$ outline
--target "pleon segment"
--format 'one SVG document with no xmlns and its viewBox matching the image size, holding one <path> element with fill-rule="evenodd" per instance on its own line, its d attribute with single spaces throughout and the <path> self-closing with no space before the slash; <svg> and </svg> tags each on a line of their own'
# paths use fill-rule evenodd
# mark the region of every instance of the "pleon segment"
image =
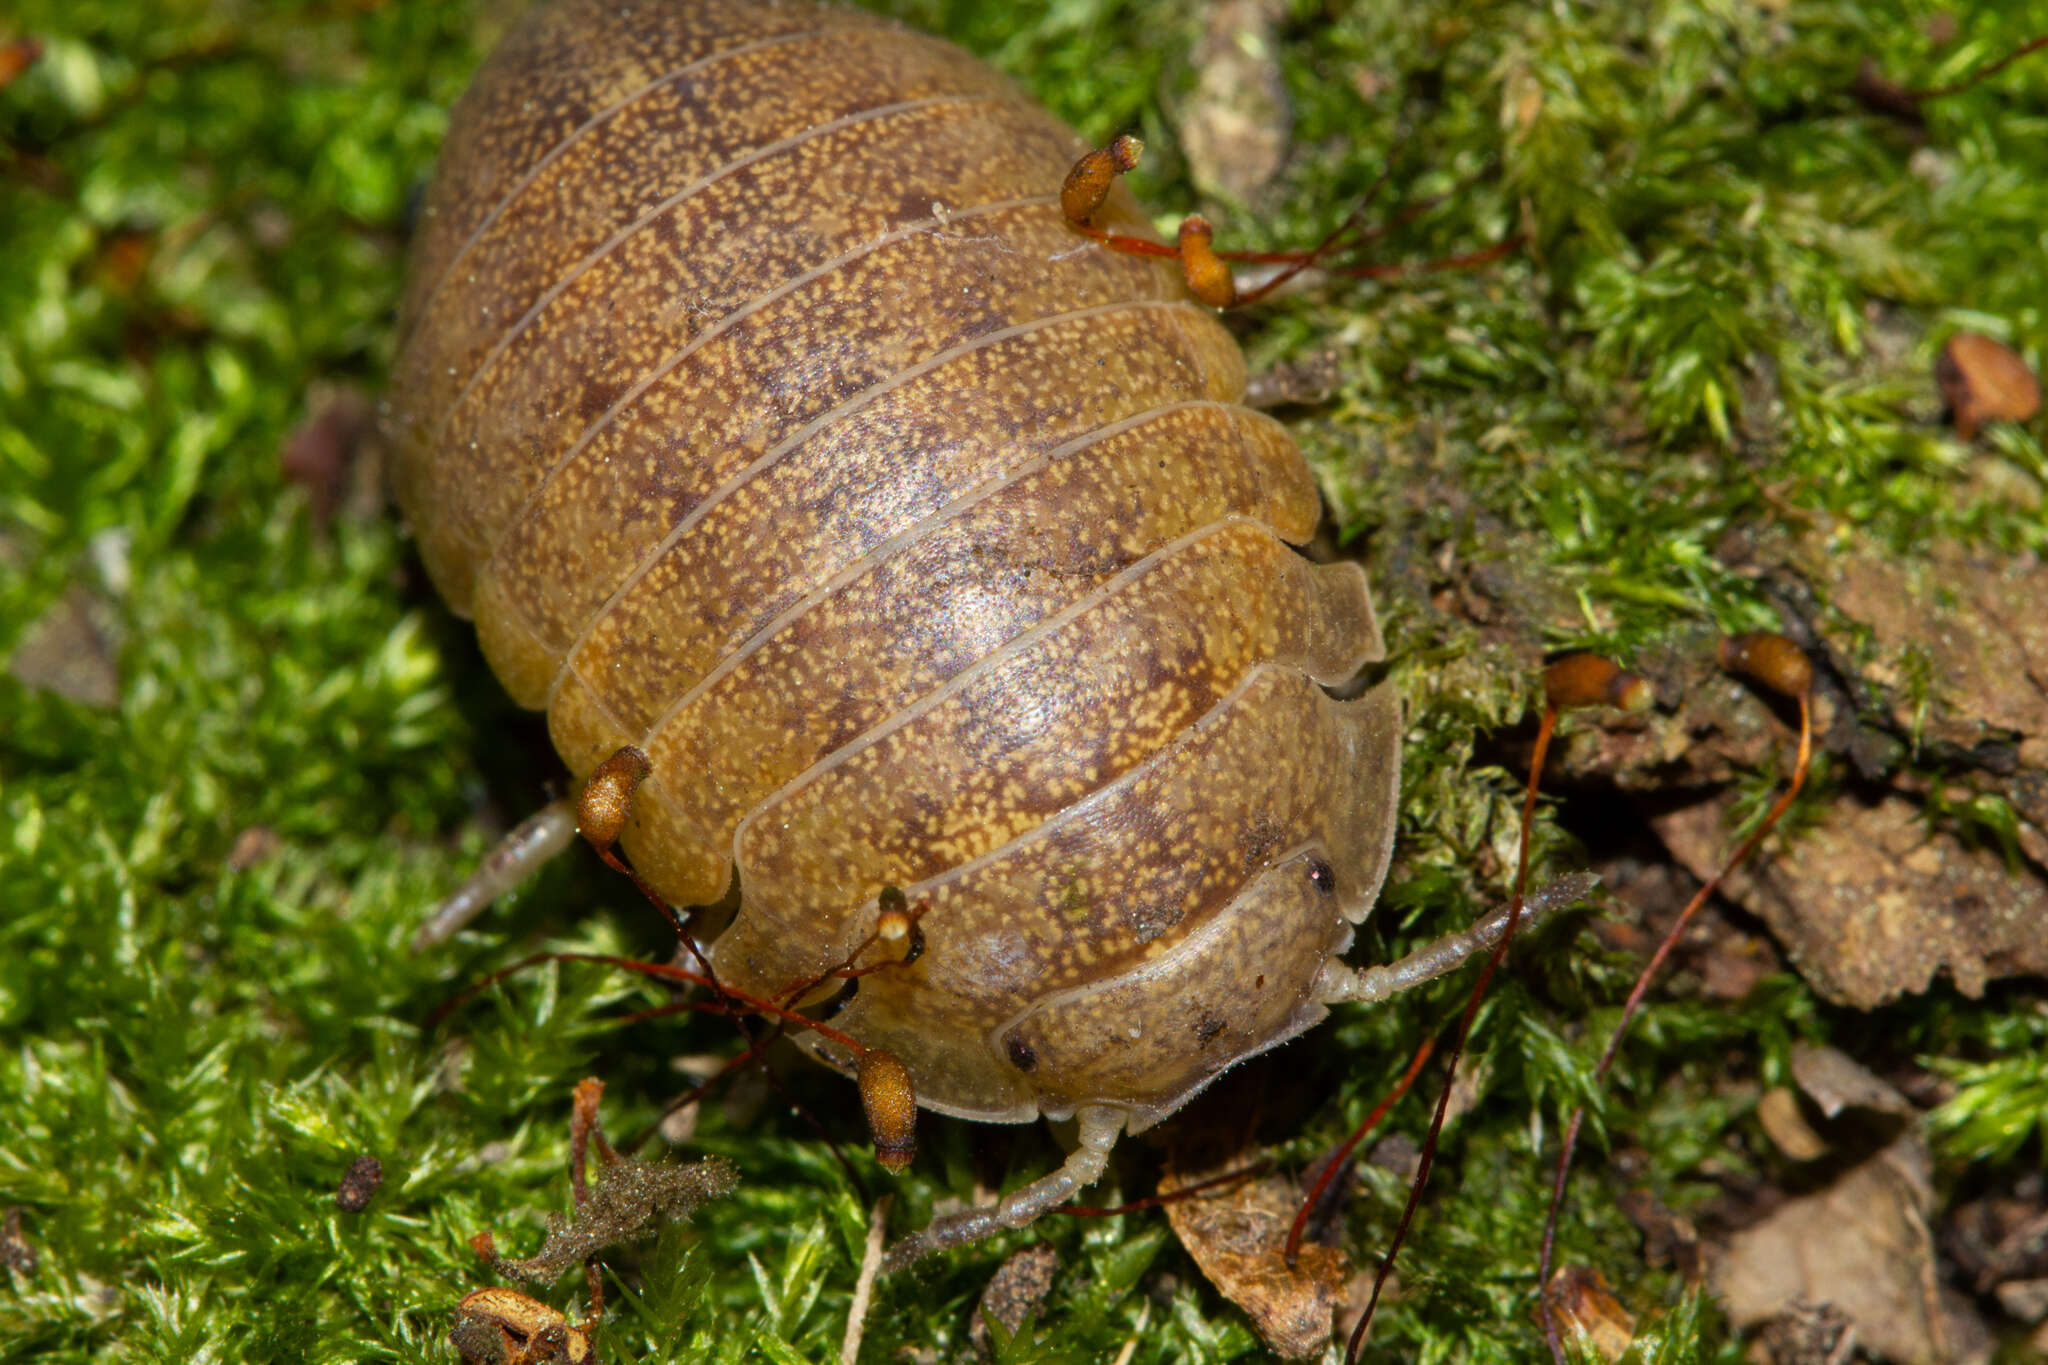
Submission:
<svg viewBox="0 0 2048 1365">
<path fill-rule="evenodd" d="M 898 1052 L 910 1066 L 948 1079 L 936 1102 L 968 1117 L 1005 1118 L 1111 1097 L 1132 1100 L 1138 1117 L 1208 1079 L 1221 1066 L 1313 1019 L 1298 1009 L 1305 983 L 1348 936 L 1347 921 L 1369 907 L 1384 875 L 1389 850 L 1385 819 L 1397 781 L 1398 705 L 1386 689 L 1338 703 L 1291 670 L 1266 665 L 1159 758 L 1006 848 L 904 890 L 923 912 L 924 955 L 912 964 L 870 974 L 834 1023 Z"/>
<path fill-rule="evenodd" d="M 1229 1065 L 1287 1040 L 1320 1020 L 1326 1011 L 1309 988 L 1326 960 L 1349 943 L 1349 926 L 1322 913 L 1308 870 L 1313 854 L 1305 854 L 1269 870 L 1172 953 L 1127 974 L 1051 999 L 996 1041 L 1002 1056 L 1031 1056 L 1040 1109 L 1058 1115 L 1103 1095 L 1115 1095 L 1129 1110 L 1128 1130 L 1136 1133 L 1170 1112 Z"/>
<path fill-rule="evenodd" d="M 950 96 L 987 100 L 1007 97 L 1007 84 L 959 50 L 942 43 L 879 29 L 867 32 L 786 35 L 740 45 L 693 64 L 605 111 L 518 175 L 513 187 L 450 262 L 438 284 L 419 301 L 411 332 L 420 340 L 393 393 L 396 410 L 423 415 L 417 439 L 434 440 L 447 412 L 509 329 L 540 324 L 527 314 L 550 292 L 635 230 L 658 231 L 661 214 L 676 212 L 675 196 L 816 129 L 907 102 Z M 801 84 L 814 102 L 791 103 L 791 88 Z"/>
<path fill-rule="evenodd" d="M 566 0 L 534 9 L 503 41 L 451 116 L 435 182 L 422 214 L 403 319 L 415 322 L 462 248 L 503 199 L 504 190 L 608 110 L 687 68 L 716 60 L 723 53 L 793 35 L 888 29 L 873 18 L 848 10 L 806 6 L 680 5 L 660 23 L 630 22 L 630 11 L 610 0 Z"/>
<path fill-rule="evenodd" d="M 702 330 L 761 293 L 842 256 L 875 236 L 932 217 L 934 202 L 995 202 L 1046 176 L 1071 144 L 1063 130 L 1027 106 L 1006 118 L 1007 104 L 950 99 L 910 105 L 853 124 L 820 129 L 703 183 L 572 272 L 504 332 L 447 414 L 428 478 L 438 520 L 423 548 L 431 555 L 486 552 L 505 524 L 581 435 Z M 694 406 L 765 416 L 779 398 L 802 392 L 800 373 L 764 390 L 741 383 L 686 390 Z M 652 471 L 700 488 L 688 468 Z M 946 191 L 905 170 L 927 165 Z"/>
<path fill-rule="evenodd" d="M 1173 745 L 1260 664 L 1274 661 L 1319 672 L 1337 668 L 1328 615 L 1357 609 L 1344 591 L 1329 592 L 1314 569 L 1258 524 L 1234 519 L 1193 534 L 1143 561 L 1098 594 L 1028 635 L 779 792 L 741 826 L 735 845 L 749 910 L 721 941 L 721 952 L 751 979 L 806 976 L 850 949 L 879 887 L 917 883 L 987 855 L 1055 818 Z"/>
<path fill-rule="evenodd" d="M 1102 251 L 1073 252 L 1073 236 L 1043 203 L 920 224 L 731 314 L 646 372 L 645 384 L 588 429 L 509 527 L 492 556 L 479 587 L 479 601 L 520 621 L 541 647 L 535 664 L 556 664 L 634 566 L 672 530 L 754 462 L 817 422 L 938 357 L 1043 317 L 1177 293 L 1172 278 Z M 515 653 L 486 633 L 485 647 L 520 700 L 538 705 L 554 671 L 519 667 Z M 506 487 L 486 514 L 500 516 L 513 490 Z"/>
<path fill-rule="evenodd" d="M 1242 382 L 1241 358 L 1229 336 L 1202 314 L 1180 303 L 1118 308 L 1040 324 L 970 347 L 898 383 L 776 453 L 682 522 L 659 553 L 599 616 L 576 651 L 549 707 L 560 741 L 564 719 L 580 724 L 593 706 L 617 728 L 618 743 L 637 742 L 670 704 L 777 614 L 879 545 L 962 496 L 1100 423 L 1179 401 L 1233 398 Z"/>
<path fill-rule="evenodd" d="M 666 804 L 635 839 L 665 861 L 690 848 L 715 869 L 727 860 L 732 831 L 746 811 L 799 773 L 999 649 L 1025 630 L 1087 596 L 1163 544 L 1224 517 L 1250 516 L 1299 537 L 1314 522 L 1314 491 L 1290 443 L 1268 420 L 1234 407 L 1204 403 L 1171 408 L 1049 456 L 1001 487 L 906 533 L 894 549 L 860 562 L 759 632 L 662 717 L 645 745 L 658 772 L 691 774 L 687 800 Z M 1360 579 L 1340 569 L 1318 577 L 1319 607 L 1309 615 L 1348 642 L 1318 652 L 1336 656 L 1343 677 L 1378 643 Z M 1154 496 L 1139 498 L 1151 479 Z"/>
</svg>

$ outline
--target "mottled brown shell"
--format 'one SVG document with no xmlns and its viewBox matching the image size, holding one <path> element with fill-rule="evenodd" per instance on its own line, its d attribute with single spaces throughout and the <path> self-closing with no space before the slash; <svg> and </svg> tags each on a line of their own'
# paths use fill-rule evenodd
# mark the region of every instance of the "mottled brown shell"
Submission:
<svg viewBox="0 0 2048 1365">
<path fill-rule="evenodd" d="M 866 976 L 834 1024 L 904 1060 L 927 1107 L 1006 1121 L 1107 1103 L 1142 1129 L 1227 1066 L 1320 1018 L 1310 986 L 1377 894 L 1390 841 L 1399 708 L 1384 688 L 1346 702 L 1329 695 L 1382 650 L 1362 571 L 1300 557 L 1320 509 L 1309 473 L 1285 431 L 1243 406 L 1242 354 L 1169 264 L 1107 252 L 1065 224 L 1057 192 L 1082 143 L 1007 82 L 958 49 L 854 11 L 750 0 L 637 4 L 568 0 L 533 14 L 505 41 L 456 110 L 416 249 L 392 404 L 400 496 L 432 576 L 520 703 L 547 709 L 556 747 L 579 778 L 626 743 L 653 759 L 622 843 L 647 880 L 678 905 L 719 899 L 737 870 L 743 907 L 712 953 L 725 980 L 772 997 L 840 962 L 871 929 L 883 886 L 925 903 L 922 956 Z M 1122 232 L 1151 232 L 1121 187 L 1097 219 Z"/>
</svg>

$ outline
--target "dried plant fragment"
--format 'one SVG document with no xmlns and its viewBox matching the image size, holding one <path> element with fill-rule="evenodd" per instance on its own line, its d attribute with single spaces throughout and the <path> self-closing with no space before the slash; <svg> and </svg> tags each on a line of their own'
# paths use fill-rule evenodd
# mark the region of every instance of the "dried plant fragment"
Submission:
<svg viewBox="0 0 2048 1365">
<path fill-rule="evenodd" d="M 1945 343 L 1936 363 L 1936 380 L 1949 407 L 1957 434 L 1966 440 L 1973 439 L 1984 423 L 2001 420 L 2025 422 L 2041 411 L 2041 384 L 2020 355 L 1996 340 L 1978 333 L 1958 332 Z"/>
<path fill-rule="evenodd" d="M 1245 1312 L 1266 1344 L 1282 1358 L 1297 1359 L 1320 1353 L 1330 1341 L 1334 1314 L 1350 1275 L 1349 1261 L 1340 1249 L 1312 1243 L 1301 1245 L 1294 1267 L 1287 1266 L 1283 1251 L 1301 1194 L 1291 1181 L 1273 1174 L 1167 1204 L 1168 1218 L 1179 1240 L 1217 1289 Z M 1239 1150 L 1210 1165 L 1189 1161 L 1187 1146 L 1178 1144 L 1170 1153 L 1158 1189 L 1162 1196 L 1244 1166 L 1252 1156 Z"/>
<path fill-rule="evenodd" d="M 1789 1066 L 1796 1082 L 1830 1120 L 1838 1117 L 1849 1109 L 1861 1109 L 1901 1118 L 1913 1116 L 1917 1111 L 1900 1092 L 1836 1048 L 1801 1043 L 1793 1048 Z"/>
<path fill-rule="evenodd" d="M 1633 1343 L 1635 1322 L 1599 1271 L 1591 1267 L 1564 1266 L 1558 1270 L 1544 1290 L 1544 1298 L 1567 1340 L 1576 1340 L 1584 1352 L 1607 1362 L 1619 1361 Z"/>
<path fill-rule="evenodd" d="M 75 583 L 24 630 L 6 666 L 25 687 L 47 691 L 81 706 L 104 710 L 115 708 L 120 698 L 120 678 L 116 660 L 119 633 L 109 606 L 95 594 Z"/>
<path fill-rule="evenodd" d="M 469 1365 L 582 1365 L 593 1358 L 588 1335 L 570 1324 L 565 1316 L 542 1302 L 507 1288 L 484 1288 L 467 1295 L 458 1306 L 458 1322 L 448 1338 Z"/>
<path fill-rule="evenodd" d="M 992 1276 L 970 1318 L 968 1328 L 970 1339 L 978 1349 L 987 1352 L 991 1347 L 988 1322 L 998 1323 L 1006 1334 L 1014 1335 L 1028 1314 L 1040 1306 L 1050 1292 L 1060 1264 L 1056 1249 L 1048 1243 L 1035 1243 L 1010 1255 Z"/>
<path fill-rule="evenodd" d="M 1808 1123 L 1800 1110 L 1800 1100 L 1790 1088 L 1774 1087 L 1760 1098 L 1756 1110 L 1759 1123 L 1780 1151 L 1795 1161 L 1813 1161 L 1826 1154 L 1830 1147 L 1825 1138 Z"/>
<path fill-rule="evenodd" d="M 730 1163 L 718 1158 L 709 1158 L 687 1165 L 620 1157 L 599 1167 L 582 1208 L 572 1217 L 549 1214 L 548 1233 L 539 1252 L 529 1258 L 500 1260 L 499 1267 L 509 1273 L 540 1281 L 551 1280 L 601 1250 L 631 1238 L 657 1218 L 683 1219 L 709 1200 L 729 1192 L 737 1184 L 737 1173 Z"/>
</svg>

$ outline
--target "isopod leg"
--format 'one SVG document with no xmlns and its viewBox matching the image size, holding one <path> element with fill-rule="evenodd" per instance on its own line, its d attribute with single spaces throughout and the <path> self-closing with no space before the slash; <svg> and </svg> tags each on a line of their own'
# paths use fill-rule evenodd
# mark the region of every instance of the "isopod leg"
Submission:
<svg viewBox="0 0 2048 1365">
<path fill-rule="evenodd" d="M 566 799 L 550 803 L 509 832 L 456 891 L 443 901 L 413 938 L 412 949 L 419 953 L 448 939 L 481 913 L 491 902 L 520 884 L 546 863 L 566 850 L 576 838 L 576 819 L 574 805 Z"/>
<path fill-rule="evenodd" d="M 900 1241 L 889 1252 L 883 1264 L 883 1274 L 899 1271 L 926 1255 L 979 1240 L 1007 1228 L 1024 1227 L 1100 1178 L 1126 1120 L 1122 1110 L 1096 1106 L 1078 1109 L 1079 1144 L 1060 1169 L 1004 1197 L 1001 1201 L 937 1218 L 922 1231 Z"/>
<path fill-rule="evenodd" d="M 1498 942 L 1510 918 L 1511 906 L 1500 906 L 1468 929 L 1452 932 L 1394 962 L 1366 968 L 1355 968 L 1339 962 L 1326 963 L 1316 992 L 1324 1003 L 1377 1003 L 1454 970 L 1476 954 L 1489 950 Z M 1591 874 L 1582 873 L 1559 878 L 1527 896 L 1521 922 L 1525 929 L 1547 914 L 1579 902 L 1593 890 L 1599 880 Z"/>
</svg>

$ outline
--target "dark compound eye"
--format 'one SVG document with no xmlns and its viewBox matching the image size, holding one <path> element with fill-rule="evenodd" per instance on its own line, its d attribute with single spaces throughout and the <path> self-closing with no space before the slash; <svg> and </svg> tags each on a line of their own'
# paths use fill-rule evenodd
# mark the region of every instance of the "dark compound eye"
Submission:
<svg viewBox="0 0 2048 1365">
<path fill-rule="evenodd" d="M 1009 1060 L 1019 1071 L 1028 1072 L 1034 1071 L 1039 1061 L 1035 1052 L 1022 1038 L 1012 1038 L 1008 1043 L 1007 1048 Z"/>
<path fill-rule="evenodd" d="M 1318 858 L 1311 861 L 1309 867 L 1309 877 L 1316 890 L 1326 896 L 1334 893 L 1336 889 L 1336 874 L 1331 865 L 1322 859 Z"/>
</svg>

